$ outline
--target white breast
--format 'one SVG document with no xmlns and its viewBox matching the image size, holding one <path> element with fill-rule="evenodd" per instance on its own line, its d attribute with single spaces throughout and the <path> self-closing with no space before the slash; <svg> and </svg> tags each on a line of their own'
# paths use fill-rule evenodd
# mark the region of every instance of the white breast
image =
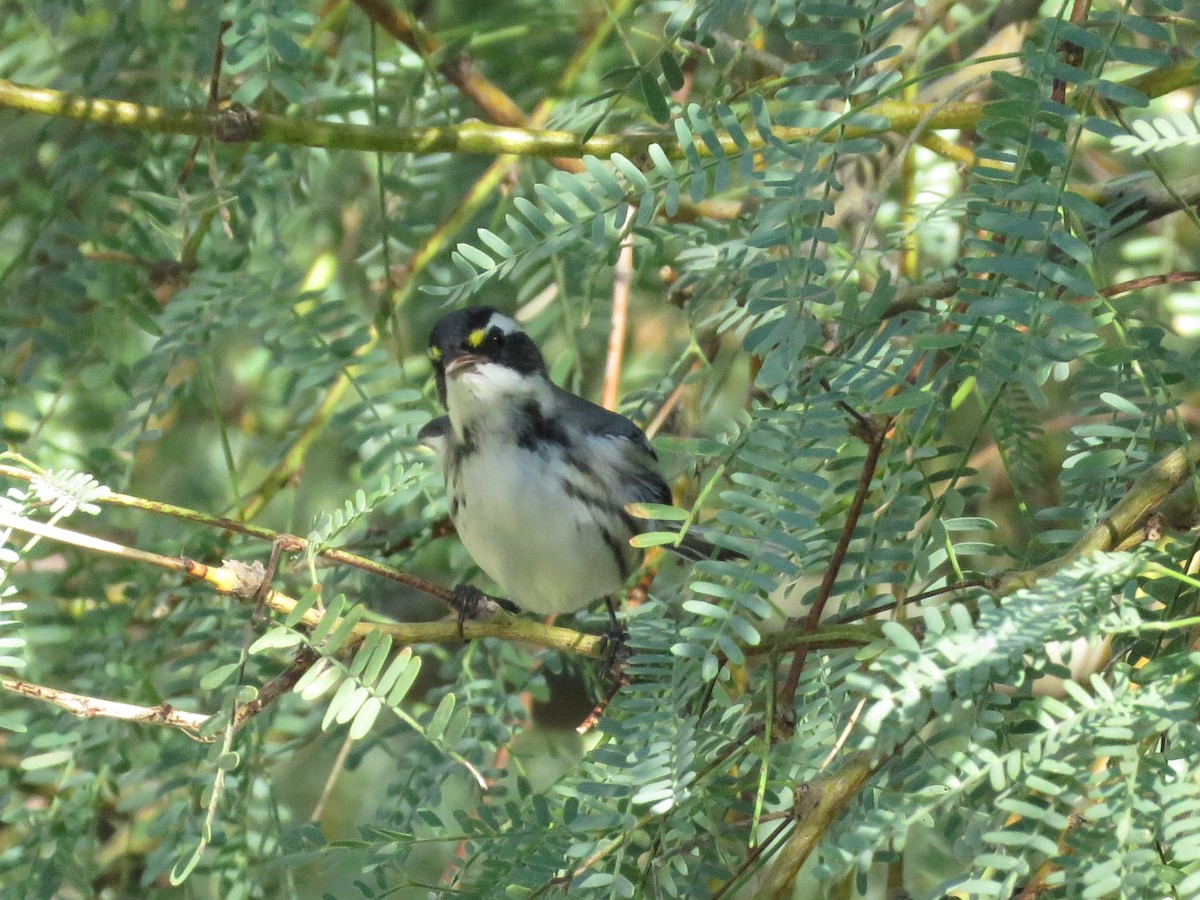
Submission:
<svg viewBox="0 0 1200 900">
<path fill-rule="evenodd" d="M 620 589 L 633 563 L 634 551 L 627 545 L 631 533 L 620 519 L 602 513 L 567 491 L 570 484 L 585 485 L 581 472 L 568 466 L 557 447 L 548 447 L 543 455 L 513 443 L 487 439 L 484 429 L 473 453 L 463 459 L 457 475 L 447 466 L 447 487 L 457 531 L 474 561 L 521 607 L 539 614 L 563 613 L 578 609 Z"/>
</svg>

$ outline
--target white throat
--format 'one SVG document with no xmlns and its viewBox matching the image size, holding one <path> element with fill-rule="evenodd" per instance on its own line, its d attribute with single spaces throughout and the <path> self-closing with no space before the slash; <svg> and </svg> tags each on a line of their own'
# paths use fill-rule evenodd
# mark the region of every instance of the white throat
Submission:
<svg viewBox="0 0 1200 900">
<path fill-rule="evenodd" d="M 462 439 L 465 425 L 507 418 L 514 407 L 533 400 L 543 410 L 549 406 L 552 396 L 550 384 L 543 376 L 536 374 L 522 374 L 509 367 L 490 362 L 481 362 L 474 369 L 446 378 L 446 405 L 456 437 Z"/>
</svg>

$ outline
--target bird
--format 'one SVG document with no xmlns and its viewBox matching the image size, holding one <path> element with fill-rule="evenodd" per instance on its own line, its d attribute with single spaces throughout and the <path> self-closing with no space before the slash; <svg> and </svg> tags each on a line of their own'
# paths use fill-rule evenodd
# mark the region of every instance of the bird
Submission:
<svg viewBox="0 0 1200 900">
<path fill-rule="evenodd" d="M 632 421 L 553 384 L 539 347 L 512 318 L 489 306 L 472 306 L 447 313 L 432 327 L 428 347 L 438 398 L 448 414 L 433 419 L 418 432 L 418 440 L 441 458 L 451 520 L 471 558 L 519 608 L 542 615 L 575 612 L 604 597 L 614 630 L 620 631 L 612 596 L 623 586 L 640 562 L 641 551 L 629 544 L 634 535 L 671 527 L 655 521 L 635 518 L 627 509 L 628 504 L 671 504 L 671 493 L 646 434 Z M 719 548 L 691 529 L 673 549 L 691 559 L 739 557 L 743 554 Z M 473 585 L 459 585 L 460 599 L 483 596 Z"/>
</svg>

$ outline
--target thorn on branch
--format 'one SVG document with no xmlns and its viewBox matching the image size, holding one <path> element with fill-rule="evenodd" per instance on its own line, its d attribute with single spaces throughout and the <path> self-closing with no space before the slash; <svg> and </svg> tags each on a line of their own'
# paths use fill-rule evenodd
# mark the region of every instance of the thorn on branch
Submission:
<svg viewBox="0 0 1200 900">
<path fill-rule="evenodd" d="M 180 261 L 172 258 L 163 258 L 149 261 L 146 266 L 149 272 L 150 287 L 157 299 L 159 291 L 168 291 L 172 294 L 187 284 L 189 273 L 188 267 L 184 266 Z"/>
<path fill-rule="evenodd" d="M 806 782 L 799 785 L 794 789 L 793 796 L 792 817 L 798 821 L 802 821 L 809 816 L 814 809 L 820 804 L 824 792 L 821 786 L 810 782 Z"/>
<path fill-rule="evenodd" d="M 1143 526 L 1142 542 L 1157 542 L 1161 540 L 1165 532 L 1167 523 L 1165 515 L 1160 511 L 1155 511 L 1148 516 Z"/>
<path fill-rule="evenodd" d="M 877 442 L 890 426 L 891 420 L 887 419 L 885 425 L 867 418 L 844 401 L 838 400 L 835 404 L 854 420 L 855 426 L 851 429 L 853 434 L 867 444 L 873 444 Z M 821 377 L 818 382 L 826 392 L 833 393 L 833 389 L 828 379 Z"/>
<path fill-rule="evenodd" d="M 259 140 L 261 136 L 261 123 L 257 111 L 236 102 L 227 102 L 219 108 L 213 122 L 213 133 L 216 140 L 226 143 L 245 143 Z"/>
<path fill-rule="evenodd" d="M 262 562 L 256 561 L 249 563 L 234 559 L 224 559 L 221 566 L 236 576 L 236 582 L 232 592 L 241 599 L 248 600 L 256 600 L 260 598 L 260 592 L 268 582 L 265 576 L 267 571 Z"/>
</svg>

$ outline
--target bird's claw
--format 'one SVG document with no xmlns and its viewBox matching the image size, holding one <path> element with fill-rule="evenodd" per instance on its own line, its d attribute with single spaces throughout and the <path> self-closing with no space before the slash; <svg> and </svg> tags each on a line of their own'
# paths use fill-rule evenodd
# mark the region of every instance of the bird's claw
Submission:
<svg viewBox="0 0 1200 900">
<path fill-rule="evenodd" d="M 621 668 L 630 653 L 627 643 L 629 639 L 629 631 L 619 622 L 613 619 L 601 637 L 601 653 L 607 669 L 615 673 Z"/>
<path fill-rule="evenodd" d="M 457 610 L 457 625 L 460 638 L 464 638 L 464 624 L 469 619 L 478 618 L 480 605 L 487 599 L 487 595 L 476 586 L 466 583 L 460 583 L 453 588 L 451 602 Z"/>
<path fill-rule="evenodd" d="M 495 606 L 511 613 L 518 612 L 518 607 L 510 601 L 490 596 L 474 585 L 464 583 L 454 586 L 449 603 L 457 610 L 457 622 L 460 638 L 464 637 L 464 625 L 466 621 L 481 618 L 490 619 L 495 615 Z"/>
</svg>

